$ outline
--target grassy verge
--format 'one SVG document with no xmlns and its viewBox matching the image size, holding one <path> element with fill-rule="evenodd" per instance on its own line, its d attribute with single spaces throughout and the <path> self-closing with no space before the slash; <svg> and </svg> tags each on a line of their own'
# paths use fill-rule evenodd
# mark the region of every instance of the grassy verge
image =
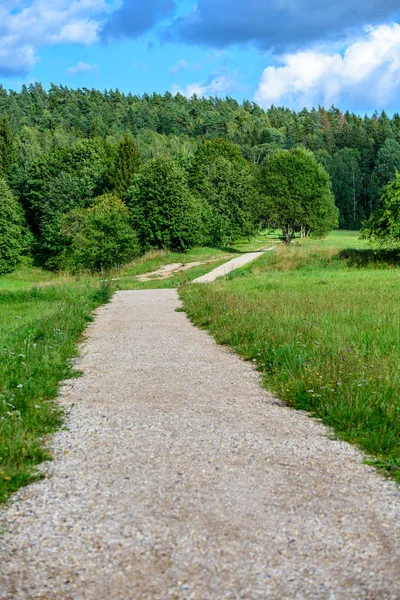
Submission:
<svg viewBox="0 0 400 600">
<path fill-rule="evenodd" d="M 23 290 L 9 290 L 0 292 L 0 502 L 5 500 L 9 494 L 36 477 L 34 466 L 48 457 L 43 438 L 60 426 L 62 417 L 61 410 L 54 399 L 57 395 L 59 382 L 73 375 L 71 360 L 77 355 L 77 343 L 96 306 L 108 300 L 110 292 L 107 286 L 92 282 L 78 282 Z"/>
<path fill-rule="evenodd" d="M 245 358 L 254 361 L 262 372 L 265 386 L 274 391 L 291 406 L 309 411 L 334 428 L 340 437 L 356 444 L 375 458 L 373 462 L 400 481 L 400 280 L 399 255 L 369 251 L 358 239 L 356 235 L 348 232 L 337 232 L 322 242 L 308 240 L 290 248 L 280 247 L 274 252 L 212 284 L 188 286 L 181 288 L 185 309 L 193 322 L 210 330 L 218 342 L 229 345 Z"/>
</svg>

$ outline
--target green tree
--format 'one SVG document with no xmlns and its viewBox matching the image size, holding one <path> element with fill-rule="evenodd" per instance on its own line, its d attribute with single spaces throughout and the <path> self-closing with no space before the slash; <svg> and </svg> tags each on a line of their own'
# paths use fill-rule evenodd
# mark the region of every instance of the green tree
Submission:
<svg viewBox="0 0 400 600">
<path fill-rule="evenodd" d="M 245 165 L 246 162 L 242 155 L 240 148 L 236 145 L 222 139 L 217 138 L 206 142 L 199 146 L 194 155 L 191 168 L 190 177 L 190 184 L 192 188 L 200 191 L 203 182 L 217 158 L 222 157 L 234 164 Z"/>
<path fill-rule="evenodd" d="M 135 183 L 128 191 L 127 201 L 132 211 L 134 228 L 138 232 L 140 242 L 143 248 L 156 247 L 177 250 L 185 250 L 190 248 L 198 241 L 201 224 L 201 207 L 199 202 L 193 197 L 186 183 L 186 176 L 182 168 L 171 158 L 167 156 L 162 156 L 147 162 L 137 176 Z"/>
<path fill-rule="evenodd" d="M 383 144 L 378 152 L 376 164 L 374 172 L 377 178 L 378 184 L 381 190 L 395 175 L 396 171 L 400 169 L 400 145 L 395 139 L 387 139 Z"/>
<path fill-rule="evenodd" d="M 255 198 L 256 191 L 250 167 L 245 162 L 233 163 L 221 155 L 215 159 L 208 172 L 203 179 L 199 189 L 203 202 L 209 208 L 204 212 L 207 217 L 205 225 L 206 229 L 205 234 L 207 243 L 213 245 L 222 245 L 241 236 L 249 236 L 255 232 L 256 224 L 254 207 L 256 203 Z"/>
<path fill-rule="evenodd" d="M 74 208 L 87 207 L 96 196 L 103 191 L 105 174 L 107 166 L 107 159 L 103 143 L 93 140 L 84 140 L 77 143 L 70 148 L 57 149 L 47 155 L 41 157 L 29 168 L 26 179 L 22 198 L 26 206 L 30 223 L 38 239 L 38 252 L 46 268 L 52 268 L 58 264 L 56 258 L 63 247 L 64 241 L 60 233 L 60 222 L 62 215 L 70 211 Z"/>
<path fill-rule="evenodd" d="M 362 208 L 362 173 L 360 167 L 360 153 L 356 150 L 349 148 L 343 148 L 334 154 L 332 158 L 331 169 L 327 169 L 332 181 L 332 187 L 336 203 L 339 210 L 339 224 L 340 228 L 353 230 L 358 229 L 364 216 Z"/>
<path fill-rule="evenodd" d="M 11 167 L 15 159 L 15 153 L 13 137 L 8 118 L 4 118 L 0 120 L 0 176 L 5 177 L 9 174 Z"/>
<path fill-rule="evenodd" d="M 5 180 L 0 177 L 0 274 L 7 273 L 13 271 L 21 260 L 22 256 L 28 249 L 30 244 L 31 238 L 25 226 L 23 212 L 18 202 L 13 195 Z"/>
<path fill-rule="evenodd" d="M 109 175 L 108 187 L 118 195 L 123 196 L 125 195 L 128 189 L 134 183 L 135 174 L 139 171 L 141 164 L 141 159 L 138 147 L 134 139 L 129 135 L 125 135 L 119 144 L 117 150 L 114 164 L 112 166 Z"/>
<path fill-rule="evenodd" d="M 338 211 L 335 206 L 329 176 L 323 167 L 316 160 L 312 152 L 301 148 L 297 148 L 289 150 L 282 150 L 271 155 L 264 160 L 259 176 L 260 194 L 262 195 L 261 212 L 265 224 L 272 224 L 282 229 L 283 238 L 286 243 L 290 243 L 295 236 L 296 232 L 300 231 L 304 234 L 313 233 L 320 236 L 337 226 Z"/>
<path fill-rule="evenodd" d="M 361 237 L 367 239 L 381 247 L 389 249 L 400 248 L 400 173 L 396 171 L 394 179 L 389 182 L 382 190 L 380 205 L 367 221 L 363 225 L 361 232 Z"/>
<path fill-rule="evenodd" d="M 64 215 L 61 220 L 61 234 L 66 243 L 63 251 L 59 256 L 58 261 L 60 266 L 71 272 L 77 272 L 81 270 L 100 271 L 118 267 L 123 264 L 128 262 L 140 254 L 140 247 L 136 233 L 132 229 L 129 222 L 130 218 L 128 207 L 118 198 L 110 194 L 106 194 L 95 199 L 92 205 L 86 209 L 82 208 L 75 209 Z"/>
</svg>

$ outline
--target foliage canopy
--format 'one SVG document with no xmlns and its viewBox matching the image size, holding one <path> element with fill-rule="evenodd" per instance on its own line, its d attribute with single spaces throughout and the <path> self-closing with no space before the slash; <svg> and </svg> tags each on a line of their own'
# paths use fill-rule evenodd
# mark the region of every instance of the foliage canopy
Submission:
<svg viewBox="0 0 400 600">
<path fill-rule="evenodd" d="M 290 150 L 281 150 L 267 157 L 263 162 L 260 174 L 260 192 L 263 196 L 261 207 L 265 224 L 270 223 L 282 229 L 283 237 L 286 243 L 290 243 L 297 231 L 302 230 L 305 234 L 312 233 L 320 237 L 337 226 L 338 212 L 335 206 L 329 177 L 325 169 L 316 160 L 312 152 L 301 148 L 294 148 Z"/>
<path fill-rule="evenodd" d="M 395 178 L 386 185 L 382 191 L 380 207 L 373 214 L 368 221 L 363 224 L 362 231 L 362 237 L 384 248 L 391 249 L 400 248 L 400 173 L 396 171 Z"/>
</svg>

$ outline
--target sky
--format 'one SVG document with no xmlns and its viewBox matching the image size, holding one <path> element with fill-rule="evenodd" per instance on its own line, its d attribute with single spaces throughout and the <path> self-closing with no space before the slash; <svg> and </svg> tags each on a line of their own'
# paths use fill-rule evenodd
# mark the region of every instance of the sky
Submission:
<svg viewBox="0 0 400 600">
<path fill-rule="evenodd" d="M 230 97 L 252 100 L 266 108 L 273 104 L 300 110 L 304 107 L 335 105 L 361 114 L 383 109 L 390 113 L 400 109 L 400 0 L 337 0 L 331 4 L 315 0 L 0 0 L 0 81 L 4 87 L 18 90 L 23 85 L 38 81 L 48 88 L 51 82 L 75 88 L 118 89 L 136 94 L 169 92 L 187 95 Z"/>
</svg>

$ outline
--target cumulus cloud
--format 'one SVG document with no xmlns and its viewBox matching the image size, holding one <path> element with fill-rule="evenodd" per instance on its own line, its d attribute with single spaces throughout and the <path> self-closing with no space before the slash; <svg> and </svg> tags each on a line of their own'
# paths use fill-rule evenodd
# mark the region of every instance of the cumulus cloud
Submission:
<svg viewBox="0 0 400 600">
<path fill-rule="evenodd" d="M 279 52 L 309 44 L 313 41 L 333 37 L 347 30 L 367 24 L 373 25 L 385 22 L 399 10 L 399 0 L 337 0 L 330 4 L 320 0 L 239 0 L 198 0 L 196 7 L 190 12 L 175 20 L 173 26 L 166 30 L 164 35 L 168 39 L 173 39 L 191 43 L 197 43 L 219 47 L 224 47 L 231 44 L 242 44 L 251 42 L 264 49 L 273 49 Z"/>
<path fill-rule="evenodd" d="M 196 94 L 199 97 L 207 96 L 222 95 L 232 91 L 237 85 L 234 79 L 228 75 L 214 76 L 205 81 L 192 83 L 182 87 L 176 84 L 172 85 L 172 93 L 175 94 L 179 93 L 189 98 Z"/>
<path fill-rule="evenodd" d="M 150 29 L 161 20 L 171 15 L 176 7 L 175 0 L 147 0 L 144 3 L 139 0 L 124 0 L 120 8 L 112 14 L 105 24 L 101 35 L 103 40 L 108 41 L 138 36 Z"/>
<path fill-rule="evenodd" d="M 5 0 L 0 6 L 0 75 L 6 76 L 27 73 L 32 67 L 36 60 L 35 56 L 38 48 L 44 45 L 65 44 L 79 44 L 90 45 L 99 39 L 99 31 L 103 21 L 113 7 L 105 0 L 32 0 L 28 2 L 24 0 Z"/>
<path fill-rule="evenodd" d="M 343 55 L 309 51 L 287 54 L 281 58 L 282 66 L 268 66 L 263 73 L 253 100 L 266 107 L 272 104 L 283 104 L 294 108 L 311 107 L 319 104 L 327 106 L 340 103 L 342 97 L 346 97 L 346 106 L 353 105 L 368 110 L 384 105 L 388 108 L 400 100 L 400 24 L 395 23 L 367 29 L 365 38 L 354 42 L 348 46 Z"/>
<path fill-rule="evenodd" d="M 99 70 L 99 65 L 95 64 L 90 64 L 80 61 L 74 66 L 69 67 L 67 70 L 67 74 L 72 75 L 91 72 L 95 72 Z"/>
</svg>

